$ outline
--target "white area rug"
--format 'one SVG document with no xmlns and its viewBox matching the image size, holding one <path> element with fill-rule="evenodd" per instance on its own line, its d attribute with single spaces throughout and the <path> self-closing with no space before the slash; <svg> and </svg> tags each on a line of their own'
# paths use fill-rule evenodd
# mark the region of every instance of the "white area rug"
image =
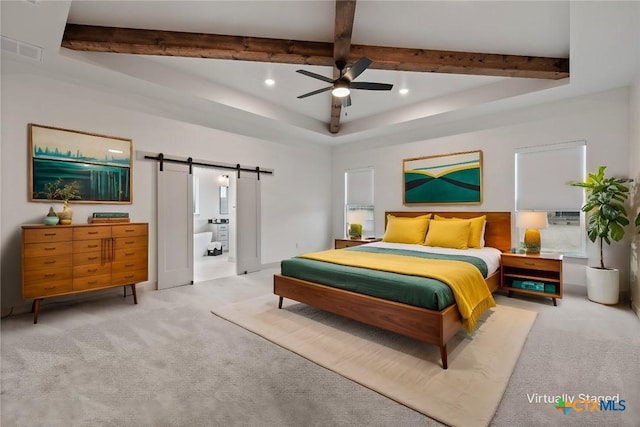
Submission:
<svg viewBox="0 0 640 427">
<path fill-rule="evenodd" d="M 233 304 L 212 308 L 213 313 L 360 384 L 443 423 L 456 426 L 475 426 L 488 425 L 495 413 L 537 313 L 501 305 L 485 313 L 476 331 L 470 336 L 461 330 L 448 344 L 448 370 L 442 370 L 438 347 L 353 321 L 286 299 L 282 309 L 277 308 L 278 297 L 272 293 Z"/>
</svg>

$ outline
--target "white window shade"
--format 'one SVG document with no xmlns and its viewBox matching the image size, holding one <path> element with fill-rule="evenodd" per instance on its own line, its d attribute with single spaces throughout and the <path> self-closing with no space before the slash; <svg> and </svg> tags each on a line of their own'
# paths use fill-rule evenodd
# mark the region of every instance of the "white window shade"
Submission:
<svg viewBox="0 0 640 427">
<path fill-rule="evenodd" d="M 373 205 L 373 190 L 374 186 L 373 175 L 373 168 L 350 170 L 345 172 L 346 189 L 345 193 L 346 205 Z"/>
<path fill-rule="evenodd" d="M 583 203 L 583 189 L 579 187 L 573 187 L 566 183 L 570 181 L 583 181 L 585 177 L 585 165 L 586 145 L 584 141 L 536 147 L 517 149 L 515 158 L 516 166 L 516 210 L 579 211 Z"/>
</svg>

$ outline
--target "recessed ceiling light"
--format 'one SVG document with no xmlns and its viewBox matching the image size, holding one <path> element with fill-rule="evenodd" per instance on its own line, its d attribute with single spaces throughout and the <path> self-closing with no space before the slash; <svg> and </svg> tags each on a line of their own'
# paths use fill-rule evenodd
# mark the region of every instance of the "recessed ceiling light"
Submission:
<svg viewBox="0 0 640 427">
<path fill-rule="evenodd" d="M 264 81 L 265 85 L 270 86 L 276 85 L 275 84 L 275 80 L 269 78 Z"/>
<path fill-rule="evenodd" d="M 399 93 L 402 95 L 407 95 L 409 91 L 407 88 L 403 88 L 399 90 Z"/>
</svg>

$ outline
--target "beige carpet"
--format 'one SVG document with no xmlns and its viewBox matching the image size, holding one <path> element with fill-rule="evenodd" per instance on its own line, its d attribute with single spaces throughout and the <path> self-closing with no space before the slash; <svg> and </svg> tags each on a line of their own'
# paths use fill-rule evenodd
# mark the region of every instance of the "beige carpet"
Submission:
<svg viewBox="0 0 640 427">
<path fill-rule="evenodd" d="M 285 299 L 282 310 L 277 309 L 277 296 L 269 294 L 237 303 L 212 308 L 213 313 L 360 384 L 443 423 L 455 426 L 475 426 L 488 425 L 496 411 L 527 336 L 538 313 L 501 305 L 485 313 L 476 331 L 470 336 L 461 330 L 449 343 L 449 370 L 441 369 L 438 347 L 430 345 L 327 313 L 309 306 Z"/>
</svg>

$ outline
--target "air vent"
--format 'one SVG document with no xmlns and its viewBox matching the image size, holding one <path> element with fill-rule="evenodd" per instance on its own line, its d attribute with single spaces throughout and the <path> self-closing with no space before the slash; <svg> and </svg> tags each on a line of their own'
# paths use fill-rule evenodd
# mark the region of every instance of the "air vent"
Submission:
<svg viewBox="0 0 640 427">
<path fill-rule="evenodd" d="M 10 37 L 1 36 L 1 49 L 4 51 L 19 55 L 28 58 L 32 60 L 41 61 L 42 59 L 42 48 L 34 45 L 9 38 Z"/>
</svg>

